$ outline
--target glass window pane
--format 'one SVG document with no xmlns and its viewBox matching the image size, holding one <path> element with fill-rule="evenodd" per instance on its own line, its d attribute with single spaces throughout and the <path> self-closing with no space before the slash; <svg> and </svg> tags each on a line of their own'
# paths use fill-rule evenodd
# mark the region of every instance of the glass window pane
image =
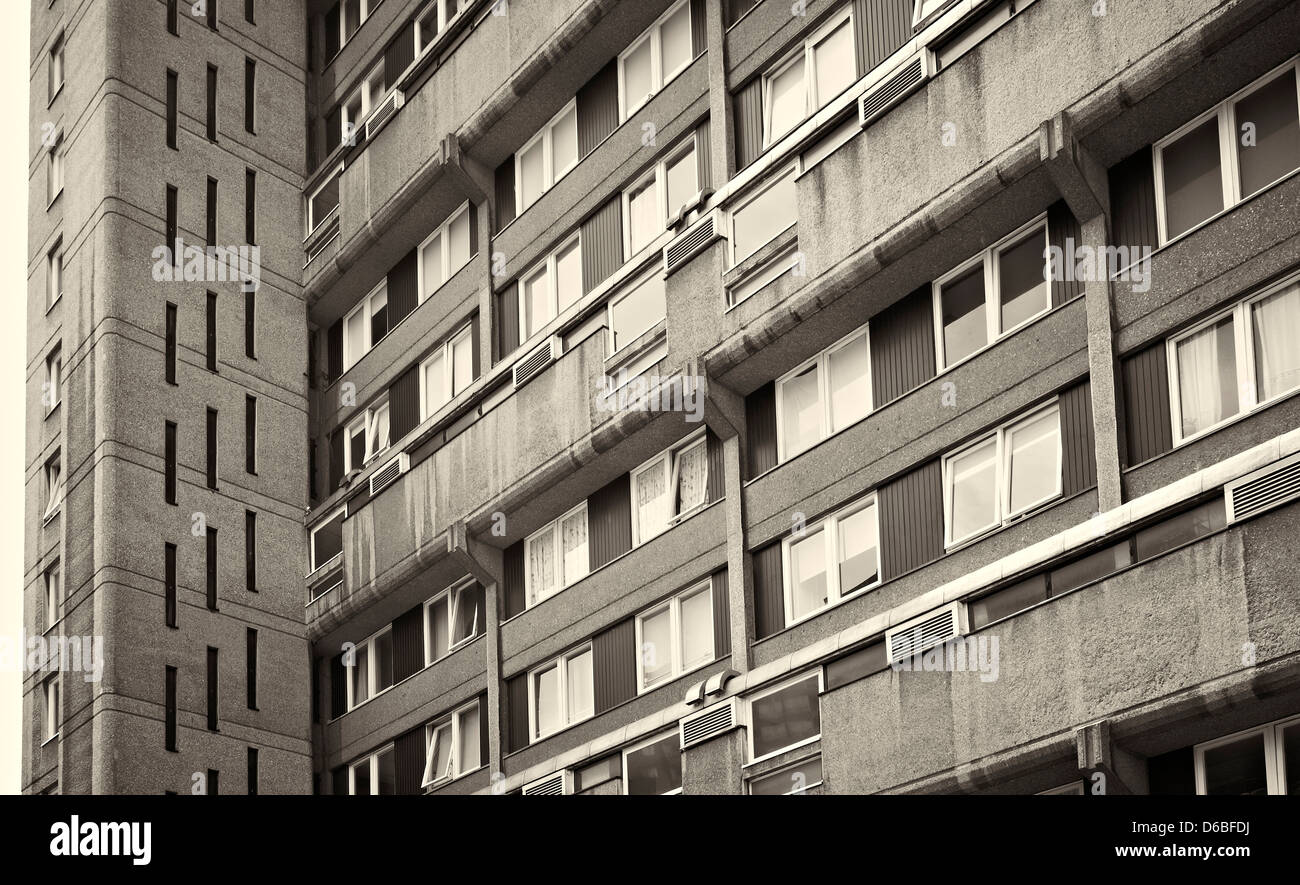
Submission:
<svg viewBox="0 0 1300 885">
<path fill-rule="evenodd" d="M 426 769 L 429 781 L 434 782 L 441 780 L 449 776 L 451 772 L 452 752 L 452 729 L 450 723 L 437 727 L 432 738 L 430 748 L 430 761 Z"/>
<path fill-rule="evenodd" d="M 557 588 L 557 576 L 553 528 L 527 542 L 528 552 L 528 585 L 535 601 L 543 599 L 555 592 Z"/>
<path fill-rule="evenodd" d="M 1300 292 L 1300 283 L 1292 286 L 1251 305 L 1251 313 L 1255 364 L 1259 401 L 1263 402 L 1300 387 Z"/>
<path fill-rule="evenodd" d="M 797 765 L 751 781 L 749 795 L 784 795 L 797 794 L 822 782 L 822 766 L 821 757 L 816 757 Z"/>
<path fill-rule="evenodd" d="M 365 353 L 366 325 L 367 318 L 364 310 L 358 310 L 345 321 L 349 361 L 353 363 Z"/>
<path fill-rule="evenodd" d="M 972 628 L 977 629 L 997 620 L 1014 614 L 1047 599 L 1047 588 L 1045 575 L 1039 575 L 983 597 L 971 603 L 970 610 Z"/>
<path fill-rule="evenodd" d="M 339 178 L 336 174 L 312 198 L 311 205 L 312 221 L 313 227 L 320 224 L 329 213 L 339 205 Z"/>
<path fill-rule="evenodd" d="M 376 690 L 382 690 L 392 686 L 394 679 L 393 672 L 393 643 L 391 631 L 380 634 L 374 641 L 374 665 L 376 673 Z"/>
<path fill-rule="evenodd" d="M 343 513 L 339 514 L 326 523 L 313 531 L 313 558 L 312 567 L 314 571 L 342 551 L 342 529 Z"/>
<path fill-rule="evenodd" d="M 782 71 L 770 79 L 768 83 L 770 114 L 767 142 L 771 143 L 790 130 L 805 117 L 804 59 L 802 55 Z"/>
<path fill-rule="evenodd" d="M 554 731 L 561 726 L 559 700 L 559 666 L 552 666 L 534 675 L 534 692 L 536 708 L 536 721 L 534 725 L 534 736 L 540 736 Z"/>
<path fill-rule="evenodd" d="M 683 669 L 689 669 L 712 659 L 714 655 L 713 630 L 713 609 L 711 588 L 706 588 L 690 596 L 683 598 L 680 603 L 682 658 Z"/>
<path fill-rule="evenodd" d="M 459 769 L 457 774 L 463 774 L 478 768 L 481 763 L 480 759 L 479 708 L 477 704 L 460 713 L 459 734 Z"/>
<path fill-rule="evenodd" d="M 996 459 L 996 440 L 990 440 L 952 459 L 949 463 L 948 480 L 951 484 L 951 495 L 949 521 L 951 542 L 956 542 L 974 535 L 999 522 Z"/>
<path fill-rule="evenodd" d="M 666 172 L 668 200 L 667 213 L 669 218 L 674 217 L 698 192 L 697 162 L 695 149 L 693 144 L 689 150 L 668 163 Z"/>
<path fill-rule="evenodd" d="M 998 254 L 999 270 L 1000 329 L 1004 332 L 1017 326 L 1034 316 L 1048 309 L 1050 305 L 1045 263 L 1045 233 L 1041 229 L 1025 240 Z"/>
<path fill-rule="evenodd" d="M 1180 397 L 1182 436 L 1188 437 L 1209 428 L 1239 412 L 1238 381 L 1233 318 L 1228 316 L 1216 323 L 1178 342 L 1175 349 Z"/>
<path fill-rule="evenodd" d="M 662 68 L 665 80 L 691 61 L 692 54 L 692 45 L 690 11 L 691 3 L 686 3 L 663 23 L 661 30 Z"/>
<path fill-rule="evenodd" d="M 1285 795 L 1300 795 L 1300 723 L 1286 727 L 1282 732 L 1281 748 L 1286 774 Z"/>
<path fill-rule="evenodd" d="M 1162 156 L 1167 236 L 1172 239 L 1224 209 L 1220 159 L 1218 118 L 1214 117 L 1163 149 Z"/>
<path fill-rule="evenodd" d="M 462 335 L 455 340 L 452 346 L 453 368 L 453 395 L 458 394 L 469 386 L 474 379 L 473 360 L 473 339 L 472 332 Z"/>
<path fill-rule="evenodd" d="M 561 526 L 563 557 L 563 584 L 566 586 L 582 578 L 589 572 L 590 566 L 587 542 L 587 526 L 586 511 L 581 511 L 569 517 L 562 522 Z"/>
<path fill-rule="evenodd" d="M 433 414 L 448 401 L 444 369 L 445 360 L 443 355 L 440 351 L 424 364 L 424 380 L 425 412 L 423 417 L 427 417 Z"/>
<path fill-rule="evenodd" d="M 566 663 L 567 677 L 568 722 L 572 723 L 593 715 L 594 709 L 594 701 L 592 671 L 592 655 L 589 650 L 568 659 Z"/>
<path fill-rule="evenodd" d="M 615 352 L 628 344 L 666 318 L 666 301 L 664 279 L 656 272 L 640 283 L 631 293 L 615 303 L 611 309 L 611 321 Z"/>
<path fill-rule="evenodd" d="M 629 795 L 660 795 L 681 788 L 681 754 L 675 733 L 648 746 L 628 752 L 626 756 L 626 790 Z"/>
<path fill-rule="evenodd" d="M 556 257 L 556 272 L 559 309 L 562 310 L 579 299 L 583 293 L 581 257 L 579 241 L 575 240 L 570 245 L 559 252 Z"/>
<path fill-rule="evenodd" d="M 856 53 L 851 22 L 847 20 L 831 34 L 814 47 L 816 90 L 818 108 L 823 107 L 852 84 L 856 79 Z"/>
<path fill-rule="evenodd" d="M 1138 532 L 1135 538 L 1136 556 L 1139 562 L 1216 531 L 1226 526 L 1226 506 L 1222 497 Z"/>
<path fill-rule="evenodd" d="M 817 364 L 813 364 L 797 375 L 782 382 L 780 386 L 780 416 L 784 456 L 788 458 L 804 450 L 819 441 L 822 436 L 821 424 L 822 414 Z"/>
<path fill-rule="evenodd" d="M 552 129 L 552 150 L 553 164 L 552 169 L 555 179 L 559 177 L 578 161 L 576 107 L 570 109 L 556 121 Z"/>
<path fill-rule="evenodd" d="M 542 268 L 524 283 L 524 316 L 525 338 L 534 334 L 553 318 L 552 303 L 546 269 Z"/>
<path fill-rule="evenodd" d="M 733 244 L 736 264 L 740 262 L 789 228 L 796 221 L 797 203 L 796 186 L 792 175 L 787 174 L 734 213 L 732 220 Z"/>
<path fill-rule="evenodd" d="M 1263 733 L 1256 733 L 1204 751 L 1203 755 L 1206 795 L 1268 795 L 1264 737 Z"/>
<path fill-rule="evenodd" d="M 429 621 L 428 625 L 430 644 L 431 660 L 438 660 L 449 652 L 449 599 L 445 596 L 430 605 L 428 612 Z"/>
<path fill-rule="evenodd" d="M 540 196 L 544 189 L 544 148 L 542 140 L 538 140 L 533 146 L 519 155 L 520 175 L 519 186 L 522 206 L 526 208 L 532 204 Z"/>
<path fill-rule="evenodd" d="M 378 754 L 378 795 L 396 795 L 395 755 L 394 750 L 390 749 Z"/>
<path fill-rule="evenodd" d="M 832 432 L 837 432 L 866 416 L 871 407 L 871 391 L 869 381 L 869 360 L 867 336 L 864 334 L 829 354 L 829 380 Z"/>
<path fill-rule="evenodd" d="M 647 37 L 640 45 L 624 58 L 623 66 L 625 107 L 629 112 L 633 110 L 653 92 L 652 55 L 651 39 Z"/>
<path fill-rule="evenodd" d="M 818 699 L 818 681 L 815 677 L 800 681 L 754 701 L 751 706 L 751 717 L 753 728 L 753 751 L 756 759 L 821 734 Z"/>
<path fill-rule="evenodd" d="M 1237 103 L 1235 108 L 1240 174 L 1240 189 L 1242 197 L 1249 196 L 1300 166 L 1300 124 L 1298 120 L 1296 78 L 1294 67 Z M 1247 124 L 1253 125 L 1253 144 L 1247 144 L 1244 129 Z"/>
<path fill-rule="evenodd" d="M 352 678 L 353 694 L 352 698 L 354 706 L 369 698 L 369 659 L 367 647 L 360 646 L 354 649 L 353 656 Z"/>
<path fill-rule="evenodd" d="M 656 205 L 657 195 L 655 180 L 653 178 L 629 192 L 629 232 L 630 254 L 635 255 L 652 241 L 661 228 Z"/>
<path fill-rule="evenodd" d="M 827 605 L 826 542 L 823 530 L 819 529 L 789 547 L 791 602 L 793 618 L 798 619 Z"/>
<path fill-rule="evenodd" d="M 1129 542 L 1121 543 L 1099 551 L 1051 572 L 1051 591 L 1053 596 L 1059 595 L 1105 577 L 1130 565 L 1132 560 Z"/>
<path fill-rule="evenodd" d="M 1008 430 L 1006 444 L 1009 455 L 1008 476 L 1010 486 L 1009 501 L 1009 513 L 1014 514 L 1057 495 L 1061 478 L 1060 427 L 1059 412 L 1053 409 L 1027 423 Z"/>
<path fill-rule="evenodd" d="M 477 635 L 484 623 L 485 614 L 482 610 L 477 585 L 471 585 L 454 591 L 455 601 L 455 618 L 452 628 L 451 643 L 456 644 Z"/>
<path fill-rule="evenodd" d="M 471 213 L 466 209 L 452 220 L 448 228 L 449 252 L 449 272 L 453 273 L 464 265 L 470 259 L 470 243 L 471 239 L 470 222 Z"/>
<path fill-rule="evenodd" d="M 353 776 L 353 794 L 358 796 L 371 795 L 370 782 L 370 771 L 371 763 L 369 758 L 353 766 L 352 770 Z"/>
<path fill-rule="evenodd" d="M 642 618 L 642 646 L 640 650 L 642 657 L 642 687 L 649 687 L 670 676 L 673 668 L 672 626 L 670 609 L 666 606 L 663 610 Z"/>
<path fill-rule="evenodd" d="M 424 246 L 421 252 L 421 265 L 423 277 L 423 290 L 421 295 L 426 297 L 440 287 L 444 281 L 442 259 L 442 243 L 441 234 L 437 234 Z"/>
<path fill-rule="evenodd" d="M 879 562 L 876 511 L 874 503 L 854 513 L 839 520 L 838 529 L 840 594 L 845 595 L 875 582 L 879 576 Z"/>
<path fill-rule="evenodd" d="M 674 515 L 681 515 L 705 503 L 707 480 L 706 442 L 702 441 L 692 445 L 676 455 L 676 471 L 677 483 L 674 492 Z"/>
<path fill-rule="evenodd" d="M 669 511 L 668 504 L 669 500 L 666 473 L 663 462 L 657 462 L 635 474 L 633 482 L 634 505 L 636 510 L 638 540 L 642 543 L 662 532 L 666 527 Z"/>
<path fill-rule="evenodd" d="M 943 358 L 945 366 L 953 364 L 988 344 L 985 310 L 984 274 L 982 265 L 978 265 L 959 277 L 942 285 L 940 297 L 944 344 Z"/>
</svg>

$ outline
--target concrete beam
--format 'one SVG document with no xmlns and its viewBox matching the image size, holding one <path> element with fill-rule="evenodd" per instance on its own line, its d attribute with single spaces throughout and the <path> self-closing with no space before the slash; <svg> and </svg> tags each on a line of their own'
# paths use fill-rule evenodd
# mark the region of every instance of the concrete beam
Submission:
<svg viewBox="0 0 1300 885">
<path fill-rule="evenodd" d="M 447 530 L 447 547 L 449 556 L 462 565 L 466 571 L 484 586 L 503 583 L 503 550 L 484 543 L 471 535 L 468 531 L 464 521 L 460 520 L 452 523 Z"/>
<path fill-rule="evenodd" d="M 1077 220 L 1089 219 L 1099 215 L 1110 215 L 1107 170 L 1076 140 L 1072 118 L 1068 112 L 1062 111 L 1039 126 L 1039 149 L 1040 159 Z"/>
<path fill-rule="evenodd" d="M 1096 795 L 1146 795 L 1149 791 L 1145 760 L 1118 746 L 1112 738 L 1109 720 L 1103 720 L 1076 729 L 1077 764 L 1089 791 Z"/>
</svg>

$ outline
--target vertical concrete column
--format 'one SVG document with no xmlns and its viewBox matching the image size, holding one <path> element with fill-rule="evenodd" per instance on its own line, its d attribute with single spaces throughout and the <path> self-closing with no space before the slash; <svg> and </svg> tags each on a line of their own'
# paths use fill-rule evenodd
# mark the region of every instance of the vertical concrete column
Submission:
<svg viewBox="0 0 1300 885">
<path fill-rule="evenodd" d="M 1123 504 L 1122 481 L 1120 467 L 1120 423 L 1117 384 L 1118 376 L 1114 344 L 1112 285 L 1108 277 L 1085 282 L 1085 305 L 1086 309 L 1091 400 L 1094 428 L 1099 512 L 1106 512 Z M 1105 255 L 1108 242 L 1108 222 L 1105 214 L 1099 214 L 1081 224 L 1083 245 L 1092 247 L 1094 254 Z"/>
<path fill-rule="evenodd" d="M 488 738 L 488 759 L 489 771 L 493 777 L 503 770 L 502 709 L 500 637 L 499 638 L 501 585 L 495 581 L 485 586 L 487 676 Z"/>
<path fill-rule="evenodd" d="M 750 669 L 750 639 L 754 634 L 754 621 L 751 555 L 746 551 L 744 517 L 744 492 L 742 484 L 741 434 L 736 434 L 723 441 L 727 527 L 728 588 L 732 661 L 732 668 L 743 674 Z"/>
<path fill-rule="evenodd" d="M 729 731 L 682 751 L 682 787 L 684 795 L 740 795 L 744 790 L 742 770 L 745 760 L 745 731 L 741 728 L 734 728 Z"/>
<path fill-rule="evenodd" d="M 707 35 L 709 80 L 711 165 L 713 185 L 715 189 L 731 179 L 735 171 L 734 131 L 731 98 L 727 81 L 727 63 L 725 47 L 726 25 L 723 4 L 726 0 L 707 0 Z"/>
</svg>

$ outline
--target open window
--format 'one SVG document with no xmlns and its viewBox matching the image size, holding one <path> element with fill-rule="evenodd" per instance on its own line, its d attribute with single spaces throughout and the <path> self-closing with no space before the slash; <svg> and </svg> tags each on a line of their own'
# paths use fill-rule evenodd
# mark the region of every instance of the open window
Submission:
<svg viewBox="0 0 1300 885">
<path fill-rule="evenodd" d="M 451 653 L 483 633 L 486 625 L 485 594 L 482 585 L 469 578 L 437 594 L 425 603 L 424 619 L 425 651 L 425 664 L 429 665 Z"/>
<path fill-rule="evenodd" d="M 821 734 L 819 700 L 822 676 L 821 669 L 806 673 L 760 692 L 747 700 L 749 719 L 748 733 L 750 761 L 754 762 L 818 740 Z"/>
<path fill-rule="evenodd" d="M 460 708 L 444 719 L 426 726 L 426 761 L 422 778 L 422 786 L 428 787 L 445 783 L 478 769 L 482 764 L 480 730 L 483 725 L 480 720 L 480 702 L 476 699 L 470 703 Z"/>
<path fill-rule="evenodd" d="M 349 370 L 354 365 L 389 332 L 387 286 L 386 280 L 378 285 L 349 312 L 344 321 L 343 335 L 344 371 Z"/>
<path fill-rule="evenodd" d="M 628 795 L 676 795 L 682 792 L 682 777 L 681 754 L 678 731 L 674 730 L 666 734 L 662 734 L 624 749 L 622 753 L 623 773 L 623 794 Z"/>
<path fill-rule="evenodd" d="M 706 434 L 701 430 L 637 468 L 631 474 L 632 518 L 633 545 L 637 546 L 653 538 L 703 506 L 707 500 L 708 468 Z"/>
</svg>

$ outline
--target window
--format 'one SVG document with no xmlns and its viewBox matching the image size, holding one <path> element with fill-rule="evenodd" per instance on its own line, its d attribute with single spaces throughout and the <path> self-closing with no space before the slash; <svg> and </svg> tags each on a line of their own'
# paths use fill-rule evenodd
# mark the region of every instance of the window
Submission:
<svg viewBox="0 0 1300 885">
<path fill-rule="evenodd" d="M 345 318 L 343 339 L 344 351 L 344 370 L 349 369 L 388 333 L 387 291 L 385 279 L 367 295 Z"/>
<path fill-rule="evenodd" d="M 521 214 L 578 163 L 578 151 L 576 101 L 571 101 L 554 118 L 515 155 L 515 178 L 517 185 L 517 200 L 516 215 Z"/>
<path fill-rule="evenodd" d="M 457 0 L 433 0 L 416 16 L 416 28 L 415 35 L 417 56 L 433 45 L 436 39 L 467 5 L 467 0 L 463 0 L 458 4 Z"/>
<path fill-rule="evenodd" d="M 244 9 L 244 16 L 246 21 L 250 24 L 255 24 L 255 0 L 245 0 Z M 250 748 L 251 758 L 255 760 L 256 756 L 256 751 Z M 251 792 L 256 793 L 255 789 Z M 255 766 L 254 768 L 250 770 L 255 770 Z"/>
<path fill-rule="evenodd" d="M 56 132 L 52 143 L 47 151 L 47 178 L 48 182 L 47 195 L 47 206 L 53 203 L 62 192 L 64 187 L 65 153 L 62 141 L 62 133 Z"/>
<path fill-rule="evenodd" d="M 181 249 L 177 248 L 178 240 L 178 189 L 172 185 L 167 185 L 165 200 L 165 245 L 173 264 L 178 266 L 181 259 Z"/>
<path fill-rule="evenodd" d="M 878 516 L 875 496 L 871 495 L 863 502 L 856 503 L 797 535 L 783 541 L 782 551 L 785 580 L 785 616 L 787 624 L 794 624 L 838 603 L 848 596 L 877 585 L 881 579 Z"/>
<path fill-rule="evenodd" d="M 730 211 L 732 266 L 738 264 L 794 225 L 797 220 L 797 199 L 795 179 L 797 167 L 792 166 L 771 179 Z"/>
<path fill-rule="evenodd" d="M 518 288 L 521 337 L 525 342 L 542 330 L 553 319 L 578 300 L 583 295 L 583 276 L 579 236 L 575 235 L 521 278 Z"/>
<path fill-rule="evenodd" d="M 47 273 L 48 279 L 47 308 L 51 307 L 61 299 L 63 292 L 63 285 L 64 253 L 62 237 L 59 237 L 47 255 Z"/>
<path fill-rule="evenodd" d="M 1300 388 L 1300 350 L 1294 345 L 1300 332 L 1300 282 L 1292 280 L 1243 302 L 1168 342 L 1168 358 L 1175 445 L 1186 442 L 1223 425 L 1236 416 L 1254 410 Z"/>
<path fill-rule="evenodd" d="M 438 346 L 421 364 L 420 373 L 421 422 L 431 416 L 467 388 L 474 381 L 473 338 L 473 323 L 463 328 L 443 344 Z"/>
<path fill-rule="evenodd" d="M 46 408 L 45 413 L 47 417 L 58 407 L 61 401 L 62 362 L 61 345 L 56 344 L 46 357 L 45 366 L 44 400 Z"/>
<path fill-rule="evenodd" d="M 944 8 L 954 4 L 957 0 L 916 0 L 913 21 L 913 27 L 921 24 L 927 20 L 932 18 L 937 12 Z"/>
<path fill-rule="evenodd" d="M 1153 148 L 1159 235 L 1161 245 L 1186 233 L 1227 208 L 1232 207 L 1300 168 L 1300 117 L 1297 94 L 1297 63 L 1294 59 L 1159 142 Z"/>
<path fill-rule="evenodd" d="M 218 488 L 217 477 L 217 445 L 218 413 L 216 409 L 207 408 L 206 431 L 206 483 L 209 490 Z"/>
<path fill-rule="evenodd" d="M 634 44 L 619 56 L 618 67 L 620 114 L 620 121 L 625 120 L 689 65 L 693 57 L 692 26 L 690 4 L 687 0 L 680 0 L 638 38 Z"/>
<path fill-rule="evenodd" d="M 217 30 L 217 10 L 218 0 L 206 0 L 207 26 L 213 30 Z M 215 793 L 215 789 L 211 792 Z"/>
<path fill-rule="evenodd" d="M 46 505 L 44 512 L 44 519 L 48 521 L 59 512 L 64 496 L 64 479 L 61 461 L 61 452 L 56 452 L 44 465 L 44 487 Z"/>
<path fill-rule="evenodd" d="M 176 752 L 178 748 L 177 741 L 177 706 L 178 672 L 177 668 L 172 666 L 165 666 L 165 749 L 172 752 Z"/>
<path fill-rule="evenodd" d="M 662 322 L 666 316 L 666 296 L 664 279 L 660 267 L 656 264 L 648 273 L 609 301 L 609 324 L 611 339 L 611 353 L 616 353 Z"/>
<path fill-rule="evenodd" d="M 819 694 L 821 687 L 821 671 L 806 674 L 757 695 L 748 701 L 750 726 L 747 730 L 750 744 L 750 760 L 757 761 L 820 738 Z"/>
<path fill-rule="evenodd" d="M 177 381 L 176 369 L 177 363 L 177 305 L 167 302 L 165 308 L 165 379 L 168 384 L 175 385 Z"/>
<path fill-rule="evenodd" d="M 257 667 L 258 645 L 258 631 L 253 628 L 246 628 L 246 705 L 249 710 L 257 710 Z"/>
<path fill-rule="evenodd" d="M 350 39 L 369 16 L 372 8 L 378 5 L 381 0 L 342 0 L 336 5 L 337 13 L 333 7 L 326 15 L 327 26 L 332 20 L 336 22 L 339 29 L 337 43 L 340 48 Z"/>
<path fill-rule="evenodd" d="M 349 766 L 349 795 L 395 795 L 397 791 L 395 756 L 394 746 L 391 744 L 367 756 Z"/>
<path fill-rule="evenodd" d="M 951 547 L 998 527 L 1062 493 L 1062 446 L 1058 404 L 1054 403 L 943 458 L 946 546 Z"/>
<path fill-rule="evenodd" d="M 308 234 L 314 231 L 327 219 L 331 217 L 336 213 L 339 203 L 339 182 L 343 167 L 341 163 L 311 194 L 307 202 L 307 218 Z"/>
<path fill-rule="evenodd" d="M 245 239 L 248 244 L 256 244 L 256 239 L 257 175 L 255 170 L 246 167 L 245 208 Z"/>
<path fill-rule="evenodd" d="M 256 444 L 257 440 L 257 398 L 251 395 L 246 395 L 245 426 L 246 474 L 257 474 Z"/>
<path fill-rule="evenodd" d="M 206 780 L 206 795 L 219 795 L 219 770 L 213 769 L 207 769 Z"/>
<path fill-rule="evenodd" d="M 477 699 L 456 711 L 447 719 L 426 726 L 426 762 L 422 779 L 422 786 L 427 787 L 457 778 L 477 769 L 482 765 L 480 733 L 480 705 Z"/>
<path fill-rule="evenodd" d="M 168 32 L 173 35 L 178 35 L 178 6 L 179 0 L 167 0 L 166 8 L 167 28 Z"/>
<path fill-rule="evenodd" d="M 342 553 L 342 525 L 346 512 L 346 508 L 340 508 L 324 520 L 312 528 L 310 539 L 310 568 L 313 573 Z"/>
<path fill-rule="evenodd" d="M 625 239 L 625 254 L 628 259 L 638 254 L 655 240 L 666 228 L 667 222 L 677 216 L 683 207 L 693 202 L 699 191 L 696 138 L 693 133 L 658 161 L 645 175 L 622 193 Z"/>
<path fill-rule="evenodd" d="M 940 370 L 954 365 L 1051 308 L 1051 298 L 1047 260 L 1047 227 L 1040 217 L 936 281 L 933 286 L 937 350 Z"/>
<path fill-rule="evenodd" d="M 218 648 L 207 646 L 207 730 L 212 731 L 218 731 L 218 689 L 219 669 Z"/>
<path fill-rule="evenodd" d="M 458 209 L 421 245 L 418 269 L 419 281 L 419 298 L 421 302 L 433 293 L 470 260 L 472 235 L 471 230 L 472 216 L 467 202 Z"/>
<path fill-rule="evenodd" d="M 210 63 L 207 67 L 206 84 L 206 137 L 214 143 L 217 139 L 217 98 L 218 68 Z"/>
<path fill-rule="evenodd" d="M 247 750 L 247 795 L 258 795 L 259 766 L 258 750 L 250 746 Z"/>
<path fill-rule="evenodd" d="M 170 543 L 164 543 L 165 573 L 164 581 L 165 601 L 165 625 L 174 629 L 177 625 L 177 545 Z"/>
<path fill-rule="evenodd" d="M 527 604 L 532 606 L 564 589 L 587 575 L 590 567 L 587 534 L 587 510 L 585 500 L 581 505 L 527 538 L 525 548 Z"/>
<path fill-rule="evenodd" d="M 60 564 L 56 562 L 45 571 L 44 579 L 45 615 L 46 631 L 51 630 L 62 616 L 62 574 Z"/>
<path fill-rule="evenodd" d="M 820 756 L 815 756 L 810 759 L 749 780 L 749 795 L 797 795 L 822 784 L 822 761 Z"/>
<path fill-rule="evenodd" d="M 255 133 L 256 87 L 256 61 L 250 58 L 246 58 L 245 69 L 244 123 L 246 132 L 251 134 Z"/>
<path fill-rule="evenodd" d="M 211 611 L 217 611 L 218 588 L 217 565 L 218 548 L 217 543 L 217 529 L 209 525 L 206 530 L 206 606 Z"/>
<path fill-rule="evenodd" d="M 711 581 L 707 581 L 678 596 L 665 601 L 636 618 L 638 691 L 646 691 L 671 681 L 714 660 L 713 610 Z"/>
<path fill-rule="evenodd" d="M 49 75 L 48 102 L 52 103 L 64 85 L 64 71 L 65 37 L 61 32 L 55 39 L 50 50 L 48 63 Z"/>
<path fill-rule="evenodd" d="M 171 149 L 178 149 L 177 135 L 178 129 L 178 72 L 168 69 L 166 73 L 166 144 Z"/>
<path fill-rule="evenodd" d="M 777 380 L 776 397 L 779 461 L 785 461 L 864 418 L 872 409 L 872 389 L 868 330 L 865 326 Z"/>
<path fill-rule="evenodd" d="M 425 665 L 432 664 L 484 632 L 486 618 L 484 588 L 471 578 L 466 580 L 439 593 L 425 603 L 424 622 Z"/>
<path fill-rule="evenodd" d="M 707 497 L 708 467 L 706 434 L 702 430 L 633 471 L 631 476 L 632 516 L 632 541 L 635 546 L 650 540 L 705 504 Z"/>
<path fill-rule="evenodd" d="M 623 772 L 623 791 L 625 795 L 673 795 L 682 793 L 681 753 L 678 733 L 673 731 L 626 749 L 622 752 Z"/>
<path fill-rule="evenodd" d="M 388 401 L 385 401 L 368 409 L 348 426 L 344 449 L 344 469 L 345 473 L 361 469 L 373 459 L 388 448 L 390 444 L 390 413 Z"/>
<path fill-rule="evenodd" d="M 1300 718 L 1293 718 L 1198 745 L 1194 749 L 1196 791 L 1198 795 L 1300 795 Z"/>
<path fill-rule="evenodd" d="M 59 735 L 60 727 L 60 687 L 57 674 L 49 677 L 43 682 L 44 714 L 43 723 L 43 742 L 51 741 Z"/>
<path fill-rule="evenodd" d="M 589 645 L 560 657 L 530 672 L 529 679 L 529 702 L 532 740 L 537 740 L 594 715 L 594 701 L 592 651 Z"/>
<path fill-rule="evenodd" d="M 208 371 L 216 372 L 218 367 L 217 362 L 217 293 L 209 291 L 206 295 L 205 334 L 205 346 L 206 366 Z"/>
<path fill-rule="evenodd" d="M 246 588 L 249 592 L 257 593 L 256 569 L 256 542 L 257 538 L 256 525 L 256 511 L 246 510 L 245 529 Z"/>
<path fill-rule="evenodd" d="M 217 230 L 218 208 L 217 193 L 218 183 L 216 179 L 208 176 L 206 192 L 206 241 L 208 246 L 216 246 L 218 235 Z"/>
<path fill-rule="evenodd" d="M 764 77 L 762 90 L 764 107 L 764 146 L 770 145 L 810 115 L 823 107 L 856 81 L 858 76 L 851 9 L 847 8 L 834 15 L 805 41 L 802 47 Z"/>
<path fill-rule="evenodd" d="M 384 62 L 381 58 L 342 105 L 342 140 L 350 144 L 355 143 L 355 134 L 364 124 L 372 112 L 383 103 L 388 93 L 385 84 L 385 71 Z"/>
<path fill-rule="evenodd" d="M 244 320 L 246 356 L 252 359 L 256 359 L 256 350 L 255 346 L 256 340 L 255 330 L 256 310 L 256 296 L 254 290 L 250 289 L 245 292 L 244 302 L 245 300 Z"/>
<path fill-rule="evenodd" d="M 394 681 L 393 669 L 394 653 L 391 626 L 387 626 L 355 646 L 349 655 L 345 654 L 344 659 L 350 672 L 347 681 L 347 693 L 348 711 L 354 708 L 391 687 Z"/>
<path fill-rule="evenodd" d="M 165 426 L 164 455 L 164 474 L 165 502 L 174 506 L 177 502 L 177 426 L 176 422 L 166 421 Z"/>
</svg>

